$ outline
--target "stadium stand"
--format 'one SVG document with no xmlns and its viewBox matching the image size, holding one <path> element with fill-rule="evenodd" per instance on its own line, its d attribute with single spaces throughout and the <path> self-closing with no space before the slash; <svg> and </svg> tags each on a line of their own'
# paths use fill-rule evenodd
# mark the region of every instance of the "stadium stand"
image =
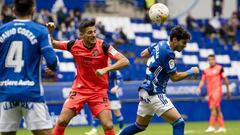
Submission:
<svg viewBox="0 0 240 135">
<path fill-rule="evenodd" d="M 118 34 L 116 30 L 123 27 L 123 33 L 125 33 L 128 40 L 128 43 L 118 44 L 117 48 L 128 56 L 131 62 L 131 66 L 128 68 L 123 70 L 124 80 L 143 80 L 144 76 L 139 76 L 135 74 L 144 72 L 144 64 L 138 60 L 141 51 L 145 48 L 151 44 L 160 40 L 167 40 L 170 29 L 175 25 L 179 24 L 177 19 L 172 19 L 168 21 L 168 23 L 161 25 L 157 24 L 145 23 L 144 20 L 145 19 L 124 17 L 106 16 L 100 16 L 95 18 L 97 22 L 101 22 L 104 27 L 106 34 L 101 37 L 110 42 L 114 42 L 112 38 L 115 34 Z M 199 27 L 188 29 L 192 35 L 192 39 L 187 48 L 180 54 L 176 54 L 177 56 L 178 70 L 185 70 L 191 65 L 199 66 L 201 70 L 205 68 L 207 63 L 206 62 L 208 54 L 215 54 L 217 62 L 223 65 L 226 72 L 230 79 L 240 79 L 240 71 L 235 68 L 237 64 L 239 67 L 240 61 L 239 60 L 240 56 L 239 51 L 235 49 L 232 44 L 224 44 L 220 38 L 216 37 L 212 39 L 208 36 L 206 31 L 200 29 L 208 26 L 208 24 L 223 25 L 229 20 L 220 18 L 219 22 L 213 21 L 210 19 L 196 19 L 192 21 Z M 66 22 L 63 26 L 59 24 L 58 30 L 55 34 L 55 36 L 58 40 L 62 38 L 71 40 L 77 37 L 79 21 L 81 20 L 81 14 L 77 19 L 74 9 L 79 9 L 80 13 L 84 11 L 86 6 L 89 5 L 94 4 L 98 6 L 103 6 L 107 4 L 106 0 L 102 0 L 88 1 L 84 0 L 82 1 L 78 1 L 77 4 L 69 4 L 69 2 L 64 2 L 66 7 L 69 11 L 70 17 L 66 14 L 66 17 L 60 22 Z M 75 73 L 73 61 L 72 56 L 66 52 L 57 51 L 57 55 L 59 56 L 60 64 L 60 69 L 57 74 L 57 80 L 60 82 L 65 82 L 74 79 Z M 50 14 L 51 7 L 41 4 L 45 4 L 39 0 L 37 0 L 38 11 L 42 11 L 40 10 L 44 8 L 46 13 L 41 14 L 41 12 L 36 20 L 42 22 L 40 23 L 45 23 L 53 18 L 54 21 L 54 16 Z M 144 1 L 138 1 L 136 0 L 131 2 L 126 0 L 121 3 L 128 3 L 139 8 L 144 8 Z M 237 36 L 236 40 L 240 43 L 239 31 L 238 29 L 236 36 Z M 5 4 L 10 4 L 13 0 L 5 0 Z M 49 0 L 48 2 L 53 4 L 55 0 Z M 71 12 L 74 12 L 72 18 L 71 17 Z"/>
<path fill-rule="evenodd" d="M 227 46 L 220 44 L 219 39 L 215 39 L 213 43 L 208 39 L 204 41 L 198 39 L 204 38 L 203 33 L 200 31 L 197 32 L 192 32 L 192 40 L 182 54 L 177 54 L 177 61 L 180 66 L 179 67 L 180 70 L 184 70 L 191 65 L 200 66 L 200 69 L 204 69 L 206 66 L 206 59 L 209 54 L 216 54 L 216 58 L 217 62 L 223 65 L 226 72 L 229 77 L 236 79 L 236 78 L 240 79 L 239 70 L 235 70 L 235 65 L 240 64 L 239 60 L 239 55 L 237 51 L 233 50 L 231 46 Z M 123 52 L 130 52 L 134 53 L 136 57 L 139 57 L 140 52 L 146 47 L 150 44 L 160 39 L 168 40 L 167 32 L 166 28 L 170 26 L 162 26 L 154 24 L 146 23 L 142 20 L 138 19 L 133 19 L 126 17 L 97 17 L 96 20 L 102 22 L 106 30 L 109 34 L 113 34 L 115 29 L 119 27 L 123 27 L 123 31 L 127 34 L 128 39 L 132 41 L 128 44 L 122 44 L 118 46 L 118 49 Z M 124 75 L 125 80 L 143 80 L 145 76 L 136 76 L 135 74 L 141 73 L 145 71 L 143 64 L 139 64 L 134 61 L 135 57 L 131 58 L 130 57 L 131 65 L 129 68 L 122 71 Z M 71 66 L 64 72 L 68 72 L 72 74 L 59 78 L 59 81 L 66 81 L 65 77 L 69 78 L 69 75 L 72 75 L 74 73 L 71 62 L 69 60 L 73 58 L 67 54 L 62 54 L 62 52 L 58 52 L 60 63 L 68 61 L 68 64 L 63 64 L 63 66 Z M 60 70 L 58 74 L 64 74 Z M 122 23 L 116 23 L 120 21 Z M 72 76 L 73 80 L 74 76 Z M 131 74 L 127 73 L 130 72 Z"/>
</svg>

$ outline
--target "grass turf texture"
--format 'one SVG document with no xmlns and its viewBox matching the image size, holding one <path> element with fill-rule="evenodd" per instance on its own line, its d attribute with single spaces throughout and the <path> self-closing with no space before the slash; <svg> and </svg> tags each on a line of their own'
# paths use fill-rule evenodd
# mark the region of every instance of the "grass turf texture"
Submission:
<svg viewBox="0 0 240 135">
<path fill-rule="evenodd" d="M 227 132 L 225 133 L 217 133 L 219 134 L 211 133 L 205 133 L 205 130 L 208 126 L 208 122 L 187 122 L 186 124 L 185 131 L 185 135 L 227 135 L 240 135 L 240 121 L 225 121 L 225 126 L 227 130 Z M 149 126 L 144 132 L 137 134 L 140 135 L 172 135 L 172 127 L 169 125 L 171 124 L 164 123 L 156 124 L 158 123 L 153 123 L 149 125 Z M 81 127 L 68 127 L 65 131 L 65 135 L 84 135 L 84 133 L 92 129 L 88 126 L 83 126 Z M 31 132 L 27 130 L 21 129 L 19 131 L 18 129 L 17 135 L 31 135 Z M 98 130 L 98 135 L 104 135 L 101 127 L 99 127 Z M 117 125 L 115 125 L 116 132 L 117 131 L 119 130 Z"/>
</svg>

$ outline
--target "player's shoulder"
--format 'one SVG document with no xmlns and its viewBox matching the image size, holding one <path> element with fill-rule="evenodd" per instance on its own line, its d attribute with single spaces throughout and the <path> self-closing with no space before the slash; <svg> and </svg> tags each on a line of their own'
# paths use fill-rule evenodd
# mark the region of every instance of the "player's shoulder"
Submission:
<svg viewBox="0 0 240 135">
<path fill-rule="evenodd" d="M 4 24 L 0 26 L 0 32 L 4 32 L 6 29 L 11 28 L 12 28 L 13 24 L 13 21 L 11 21 L 9 22 Z"/>
<path fill-rule="evenodd" d="M 175 55 L 175 54 L 170 47 L 169 42 L 167 41 L 161 41 L 159 42 L 160 48 L 160 54 L 161 52 L 164 56 L 173 57 L 174 59 Z"/>
<path fill-rule="evenodd" d="M 36 31 L 37 32 L 46 34 L 47 33 L 48 35 L 48 31 L 47 27 L 42 24 L 35 22 L 31 21 L 29 24 L 30 29 L 32 29 Z"/>
<path fill-rule="evenodd" d="M 218 64 L 216 64 L 216 67 L 219 68 L 223 68 L 222 65 Z"/>
</svg>

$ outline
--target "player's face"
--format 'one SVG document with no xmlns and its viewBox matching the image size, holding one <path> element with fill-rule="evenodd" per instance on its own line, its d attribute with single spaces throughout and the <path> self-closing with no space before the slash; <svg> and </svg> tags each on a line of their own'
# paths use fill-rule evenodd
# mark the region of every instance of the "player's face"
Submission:
<svg viewBox="0 0 240 135">
<path fill-rule="evenodd" d="M 188 41 L 189 40 L 180 39 L 182 40 L 177 40 L 176 43 L 177 44 L 175 50 L 178 50 L 176 51 L 180 52 L 185 48 Z"/>
<path fill-rule="evenodd" d="M 90 27 L 87 27 L 82 35 L 83 40 L 88 44 L 95 44 L 96 42 L 96 27 L 94 26 Z"/>
<path fill-rule="evenodd" d="M 211 67 L 215 65 L 216 63 L 215 57 L 208 57 L 208 60 L 209 64 Z"/>
</svg>

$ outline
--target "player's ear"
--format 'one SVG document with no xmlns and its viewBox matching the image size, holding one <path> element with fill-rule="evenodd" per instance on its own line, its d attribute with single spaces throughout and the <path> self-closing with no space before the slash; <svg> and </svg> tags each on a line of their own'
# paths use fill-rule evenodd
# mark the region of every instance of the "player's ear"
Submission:
<svg viewBox="0 0 240 135">
<path fill-rule="evenodd" d="M 14 17 L 16 17 L 16 10 L 15 6 L 13 6 L 12 11 Z"/>
<path fill-rule="evenodd" d="M 31 10 L 31 15 L 33 16 L 35 12 L 35 8 L 34 6 Z"/>
<path fill-rule="evenodd" d="M 83 32 L 80 32 L 80 36 L 81 38 L 85 35 L 84 34 Z"/>
<path fill-rule="evenodd" d="M 178 41 L 176 37 L 173 37 L 172 41 L 175 45 Z"/>
</svg>

